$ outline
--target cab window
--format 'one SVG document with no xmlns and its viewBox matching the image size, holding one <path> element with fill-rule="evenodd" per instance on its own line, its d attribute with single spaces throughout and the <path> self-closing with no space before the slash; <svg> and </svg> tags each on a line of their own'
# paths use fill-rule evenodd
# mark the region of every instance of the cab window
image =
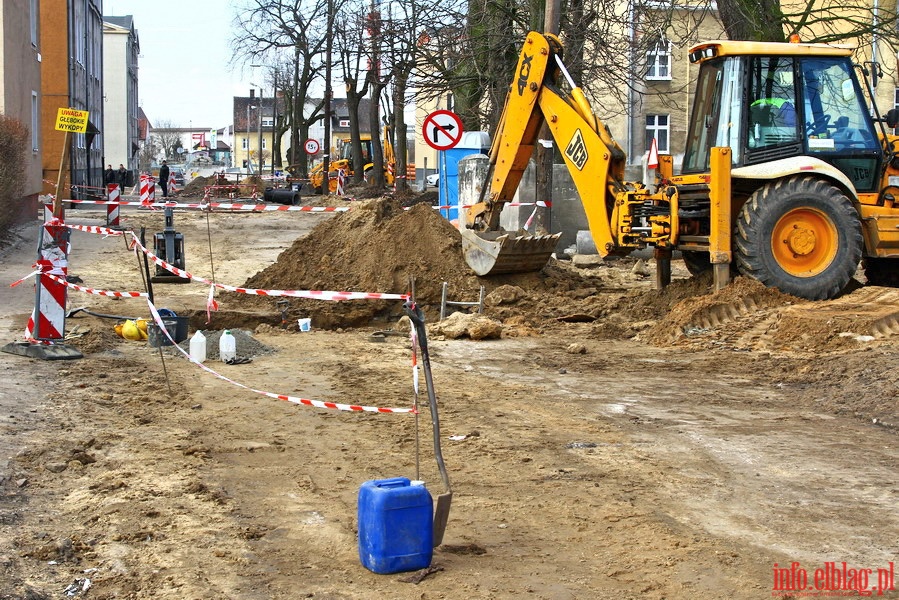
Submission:
<svg viewBox="0 0 899 600">
<path fill-rule="evenodd" d="M 748 85 L 749 119 L 747 145 L 749 149 L 769 149 L 780 146 L 796 146 L 800 139 L 793 65 L 792 59 L 787 57 L 754 57 L 750 60 Z"/>
<path fill-rule="evenodd" d="M 709 167 L 711 147 L 731 147 L 733 164 L 738 164 L 742 160 L 739 133 L 744 111 L 740 81 L 741 62 L 739 58 L 715 59 L 702 64 L 700 71 L 689 128 L 682 171 L 686 173 L 707 171 Z"/>
<path fill-rule="evenodd" d="M 809 153 L 827 154 L 855 150 L 877 150 L 879 147 L 872 123 L 866 111 L 861 92 L 857 87 L 850 71 L 851 65 L 847 60 L 832 58 L 810 58 L 800 61 L 804 92 L 805 131 Z"/>
</svg>

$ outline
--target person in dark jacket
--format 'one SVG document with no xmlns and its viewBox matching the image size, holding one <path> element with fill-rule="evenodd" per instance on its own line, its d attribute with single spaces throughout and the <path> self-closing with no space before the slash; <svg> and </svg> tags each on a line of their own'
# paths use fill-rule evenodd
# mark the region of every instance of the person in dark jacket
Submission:
<svg viewBox="0 0 899 600">
<path fill-rule="evenodd" d="M 123 194 L 128 181 L 128 172 L 124 166 L 121 162 L 117 172 L 117 181 Z"/>
<path fill-rule="evenodd" d="M 165 160 L 163 160 L 162 164 L 159 171 L 159 184 L 161 188 L 163 197 L 168 197 L 168 186 L 169 180 L 170 170 Z"/>
<path fill-rule="evenodd" d="M 108 185 L 112 183 L 117 183 L 116 173 L 113 169 L 110 163 L 104 173 L 104 184 Z"/>
</svg>

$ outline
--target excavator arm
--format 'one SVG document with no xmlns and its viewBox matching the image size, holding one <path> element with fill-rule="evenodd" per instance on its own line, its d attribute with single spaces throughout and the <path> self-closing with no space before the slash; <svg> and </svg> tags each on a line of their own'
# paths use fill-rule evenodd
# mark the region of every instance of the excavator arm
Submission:
<svg viewBox="0 0 899 600">
<path fill-rule="evenodd" d="M 671 202 L 676 203 L 676 190 L 663 194 L 651 194 L 640 184 L 623 183 L 625 154 L 593 112 L 582 90 L 574 84 L 563 65 L 561 43 L 554 35 L 530 32 L 525 40 L 499 125 L 491 148 L 489 196 L 468 208 L 466 226 L 462 233 L 464 254 L 469 265 L 478 275 L 536 270 L 544 265 L 553 251 L 559 236 L 511 234 L 500 230 L 499 219 L 503 206 L 512 200 L 533 152 L 542 124 L 547 123 L 579 193 L 598 252 L 603 256 L 625 247 L 640 247 L 647 241 L 666 246 L 671 229 Z M 570 91 L 564 92 L 557 79 L 564 74 Z"/>
</svg>

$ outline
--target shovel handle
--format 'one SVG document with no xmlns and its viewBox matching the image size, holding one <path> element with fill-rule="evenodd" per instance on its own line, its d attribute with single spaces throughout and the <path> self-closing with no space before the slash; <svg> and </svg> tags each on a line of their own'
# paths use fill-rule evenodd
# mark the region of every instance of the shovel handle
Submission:
<svg viewBox="0 0 899 600">
<path fill-rule="evenodd" d="M 430 365 L 429 354 L 427 348 L 427 341 L 424 314 L 420 307 L 413 300 L 404 303 L 404 309 L 416 329 L 418 345 L 421 351 L 422 363 L 426 385 L 432 422 L 435 456 L 443 483 L 449 493 L 451 491 L 450 483 L 442 454 L 439 418 L 435 390 Z"/>
</svg>

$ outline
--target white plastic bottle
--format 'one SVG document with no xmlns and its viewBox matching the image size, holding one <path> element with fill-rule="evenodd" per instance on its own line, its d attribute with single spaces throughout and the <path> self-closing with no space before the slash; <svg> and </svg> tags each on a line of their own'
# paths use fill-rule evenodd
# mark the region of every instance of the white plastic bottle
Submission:
<svg viewBox="0 0 899 600">
<path fill-rule="evenodd" d="M 219 342 L 219 350 L 221 362 L 227 362 L 236 358 L 236 340 L 229 330 L 225 330 L 221 336 Z"/>
<path fill-rule="evenodd" d="M 189 346 L 190 346 L 190 356 L 193 361 L 200 363 L 205 362 L 207 353 L 206 338 L 199 329 L 191 338 Z"/>
</svg>

